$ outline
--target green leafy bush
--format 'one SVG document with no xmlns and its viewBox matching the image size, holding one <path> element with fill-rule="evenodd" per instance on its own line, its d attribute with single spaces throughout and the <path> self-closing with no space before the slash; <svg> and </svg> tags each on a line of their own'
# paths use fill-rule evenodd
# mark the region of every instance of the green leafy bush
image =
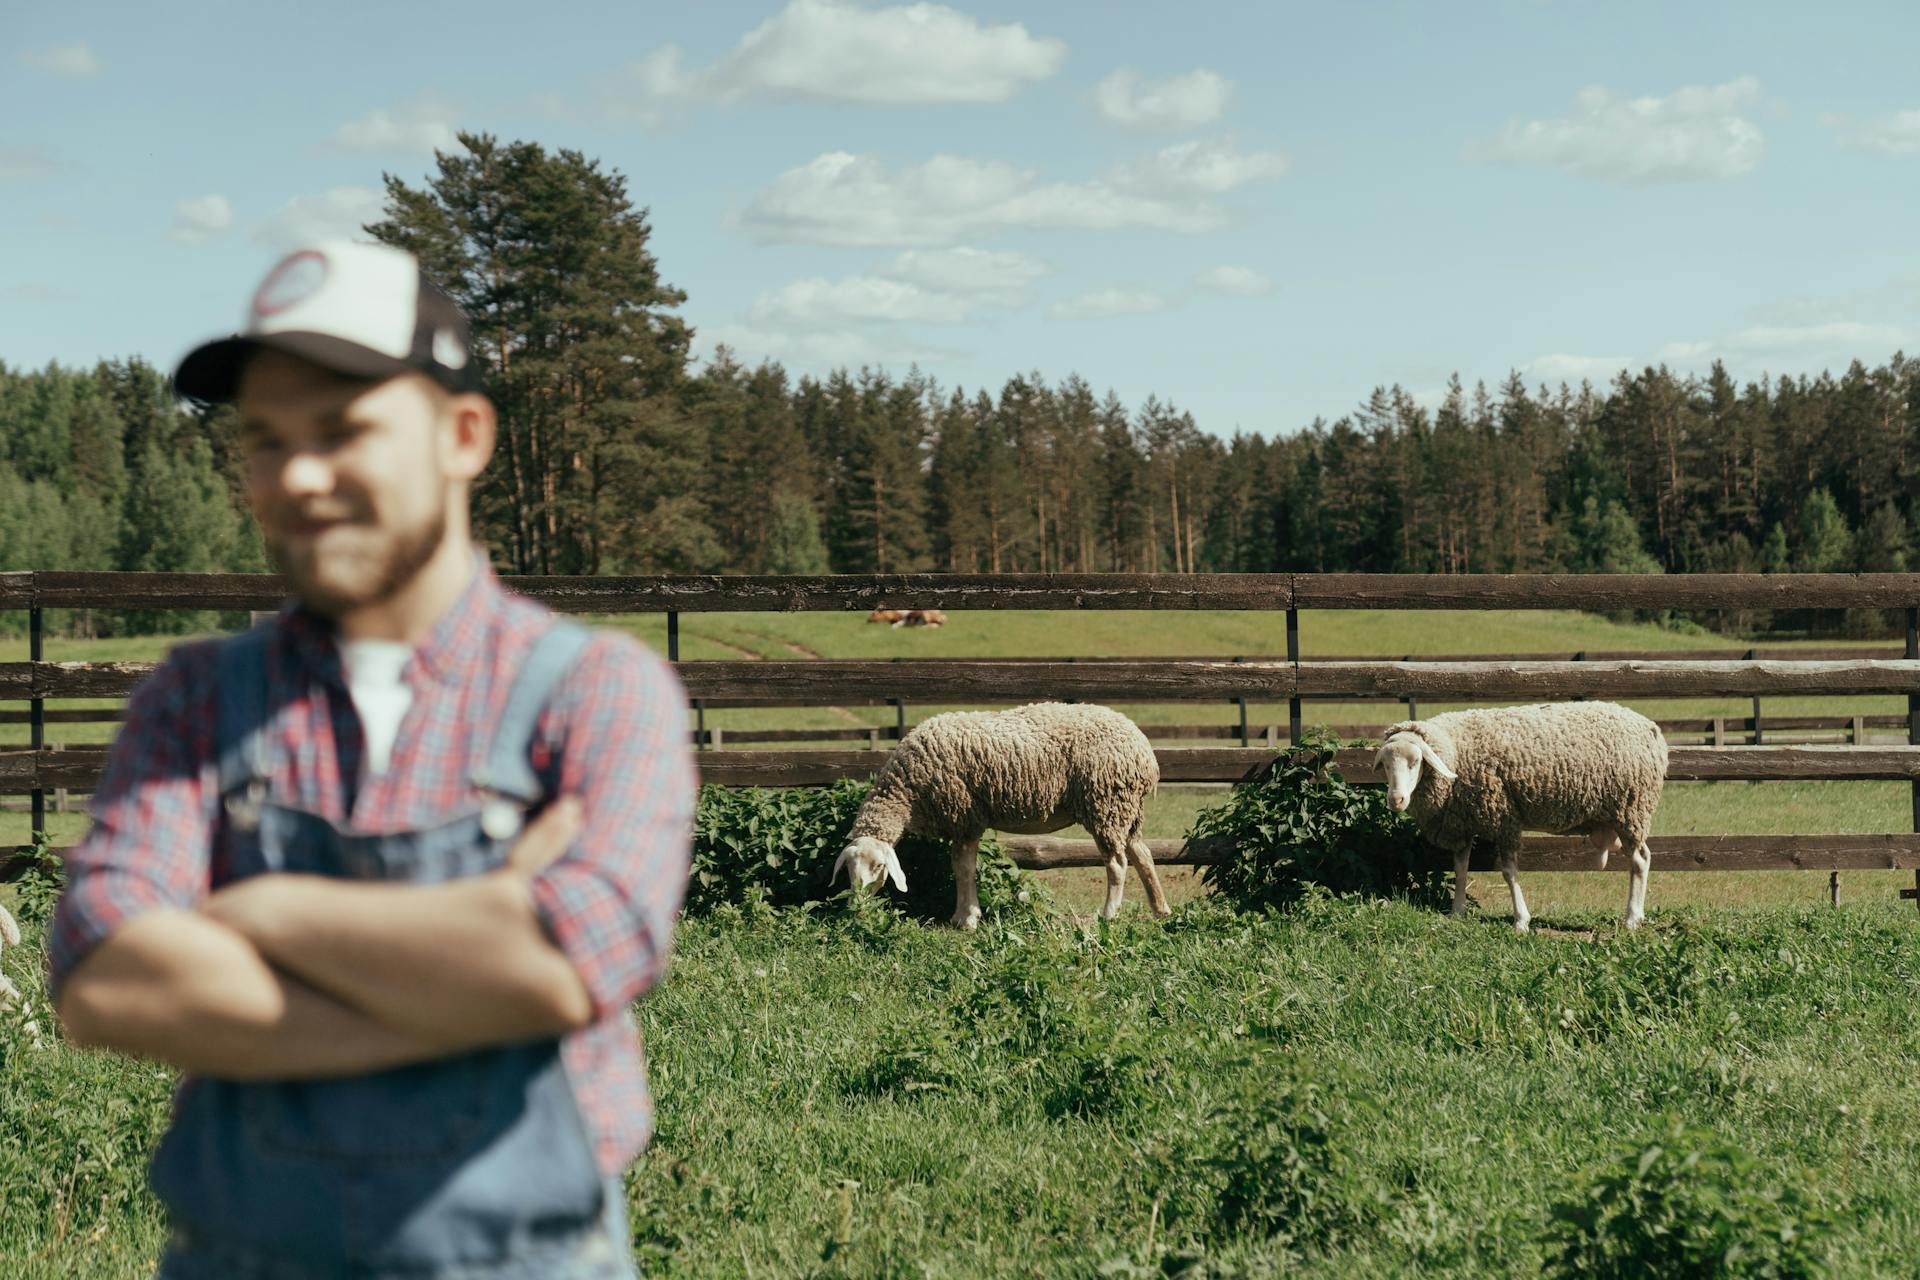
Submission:
<svg viewBox="0 0 1920 1280">
<path fill-rule="evenodd" d="M 1829 1275 L 1825 1246 L 1833 1221 L 1800 1171 L 1762 1162 L 1710 1132 L 1672 1120 L 1656 1139 L 1622 1152 L 1616 1160 L 1582 1176 L 1566 1196 L 1553 1205 L 1548 1226 L 1549 1276 L 1606 1279 L 1656 1275 L 1684 1280 L 1792 1280 Z"/>
<path fill-rule="evenodd" d="M 844 781 L 828 788 L 788 789 L 702 788 L 695 820 L 692 870 L 686 910 L 701 915 L 724 903 L 741 904 L 754 893 L 776 908 L 826 900 L 845 890 L 846 878 L 829 886 L 831 870 L 870 786 L 864 782 Z M 909 887 L 904 896 L 886 886 L 884 892 L 917 918 L 949 918 L 954 908 L 954 884 L 947 845 L 909 835 L 896 846 Z M 978 861 L 979 897 L 984 913 L 992 914 L 1032 900 L 1040 890 L 1025 879 L 989 836 L 981 845 Z"/>
<path fill-rule="evenodd" d="M 1224 804 L 1199 814 L 1188 839 L 1218 838 L 1236 848 L 1235 856 L 1204 868 L 1203 881 L 1242 910 L 1289 906 L 1298 901 L 1312 884 L 1335 893 L 1404 898 L 1436 906 L 1446 901 L 1451 882 L 1447 861 L 1421 835 L 1412 821 L 1388 809 L 1383 790 L 1347 783 L 1333 763 L 1340 742 L 1322 731 L 1308 731 L 1297 746 L 1275 758 L 1250 779 L 1237 785 Z"/>
<path fill-rule="evenodd" d="M 1368 1125 L 1352 1123 L 1354 1111 L 1370 1104 L 1333 1089 L 1298 1059 L 1277 1053 L 1236 1062 L 1232 1075 L 1241 1085 L 1180 1131 L 1156 1157 L 1169 1225 L 1208 1240 L 1233 1239 L 1274 1240 L 1299 1248 L 1326 1248 L 1365 1230 L 1377 1222 L 1387 1202 L 1381 1188 L 1354 1159 L 1351 1136 Z"/>
</svg>

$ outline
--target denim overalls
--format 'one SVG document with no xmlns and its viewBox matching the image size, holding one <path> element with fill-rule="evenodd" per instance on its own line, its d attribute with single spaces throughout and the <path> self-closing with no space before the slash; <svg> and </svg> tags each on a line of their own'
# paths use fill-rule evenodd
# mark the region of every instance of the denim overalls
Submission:
<svg viewBox="0 0 1920 1280">
<path fill-rule="evenodd" d="M 176 1229 L 159 1274 L 167 1280 L 419 1280 L 440 1276 L 477 1280 L 609 1280 L 633 1276 L 621 1183 L 602 1176 L 554 1040 L 486 1049 L 359 1077 L 277 1083 L 243 1083 L 200 1077 L 188 1083 L 149 1176 Z M 487 798 L 423 829 L 380 835 L 354 833 L 321 816 L 277 803 L 267 791 L 266 626 L 234 639 L 227 652 L 218 715 L 217 751 L 228 879 L 279 871 L 394 882 L 437 883 L 498 868 L 544 788 L 528 760 L 539 713 L 586 640 L 584 629 L 562 621 L 538 638 L 513 686 L 473 784 Z"/>
</svg>

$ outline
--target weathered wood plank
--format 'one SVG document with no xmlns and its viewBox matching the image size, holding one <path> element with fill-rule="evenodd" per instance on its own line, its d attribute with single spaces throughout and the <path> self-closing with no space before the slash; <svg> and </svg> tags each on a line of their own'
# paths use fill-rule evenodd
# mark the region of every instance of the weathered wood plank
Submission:
<svg viewBox="0 0 1920 1280">
<path fill-rule="evenodd" d="M 31 608 L 34 602 L 34 571 L 0 571 L 0 609 L 8 610 Z"/>
<path fill-rule="evenodd" d="M 1422 609 L 1896 608 L 1920 605 L 1920 574 L 1646 575 L 1114 574 L 985 575 L 914 574 L 902 575 L 594 577 L 512 577 L 508 585 L 565 612 L 864 611 L 877 607 L 968 609 L 1200 609 L 1375 608 Z M 0 587 L 0 606 L 260 609 L 277 607 L 286 596 L 285 583 L 275 575 L 206 575 L 44 572 L 10 576 Z"/>
<path fill-rule="evenodd" d="M 1740 835 L 1669 837 L 1649 842 L 1654 868 L 1662 873 L 1779 870 L 1908 870 L 1920 865 L 1920 836 L 1873 834 L 1760 836 Z M 998 841 L 1018 865 L 1031 871 L 1104 865 L 1092 840 L 1044 836 L 1005 836 Z M 1526 837 L 1518 859 L 1522 871 L 1596 871 L 1593 850 L 1582 840 L 1566 837 Z M 1160 865 L 1207 865 L 1236 855 L 1231 843 L 1219 839 L 1190 844 L 1180 839 L 1157 839 L 1146 842 Z M 0 847 L 0 883 L 17 877 L 30 862 L 30 847 Z M 1483 855 L 1475 854 L 1470 870 L 1485 873 L 1498 869 Z M 1611 859 L 1608 870 L 1617 873 L 1625 866 L 1625 859 Z"/>
<path fill-rule="evenodd" d="M 50 608 L 214 609 L 224 611 L 278 609 L 290 595 L 284 579 L 274 574 L 216 574 L 37 571 L 33 576 L 34 603 Z"/>
<path fill-rule="evenodd" d="M 1299 574 L 1292 584 L 1296 609 L 1577 609 L 1590 610 L 1661 609 L 1892 608 L 1920 606 L 1920 573 L 1888 574 L 1495 575 Z"/>
<path fill-rule="evenodd" d="M 1674 836 L 1648 842 L 1654 871 L 1708 871 L 1910 869 L 1920 865 L 1920 835 L 1864 835 Z M 999 842 L 1019 866 L 1035 870 L 1104 865 L 1093 841 L 1055 837 L 999 836 Z M 1582 839 L 1570 837 L 1526 837 L 1517 860 L 1522 871 L 1596 871 L 1594 851 Z M 1231 847 L 1215 840 L 1190 847 L 1178 838 L 1147 841 L 1157 863 L 1164 865 L 1204 865 L 1235 855 Z M 1488 857 L 1477 853 L 1470 866 L 1473 871 L 1489 872 L 1497 869 Z M 1627 861 L 1617 857 L 1609 861 L 1608 871 L 1619 872 Z"/>
<path fill-rule="evenodd" d="M 677 669 L 690 697 L 699 699 L 803 697 L 818 705 L 830 705 L 840 698 L 901 698 L 917 702 L 967 700 L 997 702 L 1059 699 L 1114 701 L 1185 697 L 1285 699 L 1293 689 L 1295 677 L 1291 664 L 1170 663 L 1153 661 L 1093 665 L 1052 662 L 992 665 L 934 660 L 890 662 L 811 660 L 788 662 L 682 662 Z"/>
<path fill-rule="evenodd" d="M 1459 663 L 1313 663 L 1300 666 L 1298 687 L 1301 695 L 1335 697 L 1404 697 L 1513 700 L 1677 696 L 1836 695 L 1866 693 L 1920 693 L 1920 661 L 1857 660 L 1810 662 L 1700 662 L 1678 661 Z"/>
<path fill-rule="evenodd" d="M 1920 747 L 1780 747 L 1673 747 L 1669 754 L 1669 781 L 1920 780 Z M 812 786 L 875 775 L 887 756 L 869 749 L 816 748 L 795 750 L 709 751 L 698 756 L 703 783 L 731 786 Z M 1273 758 L 1275 753 L 1262 747 L 1202 748 L 1156 749 L 1163 782 L 1232 782 Z M 1376 785 L 1384 780 L 1374 766 L 1371 748 L 1338 752 L 1334 764 L 1349 781 Z"/>
</svg>

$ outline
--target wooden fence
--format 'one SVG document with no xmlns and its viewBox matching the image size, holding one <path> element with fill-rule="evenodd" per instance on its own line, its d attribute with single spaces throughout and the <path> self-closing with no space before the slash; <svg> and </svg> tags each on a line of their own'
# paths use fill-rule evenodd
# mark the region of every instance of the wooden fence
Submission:
<svg viewBox="0 0 1920 1280">
<path fill-rule="evenodd" d="M 1144 702 L 1288 702 L 1288 737 L 1299 739 L 1304 701 L 1508 701 L 1550 699 L 1906 695 L 1906 746 L 1835 750 L 1774 746 L 1673 748 L 1674 779 L 1905 779 L 1913 789 L 1912 834 L 1668 837 L 1656 853 L 1661 866 L 1707 870 L 1765 867 L 1920 867 L 1920 574 L 1822 575 L 1159 575 L 902 575 L 781 577 L 515 578 L 509 585 L 564 612 L 665 613 L 669 652 L 695 706 L 893 703 L 900 731 L 907 701 L 991 704 L 1042 698 Z M 681 662 L 680 614 L 715 611 L 864 611 L 881 607 L 958 609 L 1257 610 L 1285 614 L 1286 653 L 1268 658 Z M 1479 655 L 1430 660 L 1305 657 L 1301 654 L 1299 616 L 1306 609 L 1830 609 L 1903 610 L 1907 641 L 1898 658 L 1832 651 L 1813 657 L 1755 650 L 1700 656 L 1584 653 L 1546 661 L 1532 655 Z M 103 748 L 48 748 L 46 699 L 124 696 L 151 668 L 143 663 L 46 663 L 42 619 L 45 608 L 263 609 L 279 604 L 283 587 L 269 575 L 88 574 L 31 572 L 0 574 L 0 607 L 30 613 L 30 662 L 0 664 L 0 698 L 29 702 L 30 744 L 26 751 L 0 751 L 0 791 L 33 794 L 35 830 L 44 829 L 43 795 L 51 787 L 85 788 L 99 777 Z M 724 785 L 807 785 L 871 773 L 878 760 L 870 750 L 705 752 L 703 780 Z M 1160 750 L 1167 780 L 1233 780 L 1272 754 L 1245 746 Z M 1026 866 L 1078 865 L 1093 858 L 1089 842 L 1029 839 L 1009 842 Z M 1523 866 L 1584 868 L 1592 859 L 1574 839 L 1542 838 L 1526 844 Z M 1223 851 L 1161 843 L 1166 862 L 1208 862 Z M 1361 781 L 1371 776 L 1366 753 L 1343 755 L 1342 768 Z"/>
</svg>

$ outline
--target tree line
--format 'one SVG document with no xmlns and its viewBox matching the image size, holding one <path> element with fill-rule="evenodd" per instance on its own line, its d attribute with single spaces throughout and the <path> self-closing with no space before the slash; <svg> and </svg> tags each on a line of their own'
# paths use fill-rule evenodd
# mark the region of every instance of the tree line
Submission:
<svg viewBox="0 0 1920 1280">
<path fill-rule="evenodd" d="M 797 377 L 772 360 L 748 366 L 723 348 L 696 366 L 682 291 L 667 283 L 622 176 L 577 152 L 466 134 L 421 185 L 388 175 L 386 217 L 366 231 L 415 252 L 467 310 L 501 420 L 500 450 L 476 494 L 476 526 L 504 571 L 529 573 L 1098 572 L 1134 571 L 1679 572 L 1902 570 L 1910 562 L 1920 481 L 1920 366 L 1898 355 L 1876 368 L 1735 382 L 1718 362 L 1701 378 L 1659 366 L 1621 373 L 1608 387 L 1529 386 L 1519 374 L 1468 389 L 1457 377 L 1435 405 L 1397 386 L 1376 388 L 1343 417 L 1217 437 L 1169 399 L 1130 405 L 1074 375 L 1015 374 L 997 388 L 944 387 L 920 370 L 860 369 Z M 231 412 L 174 403 L 161 373 L 132 358 L 81 369 L 0 370 L 0 567 L 259 570 L 265 561 L 238 499 Z M 161 619 L 118 615 L 80 625 L 149 626 Z"/>
</svg>

